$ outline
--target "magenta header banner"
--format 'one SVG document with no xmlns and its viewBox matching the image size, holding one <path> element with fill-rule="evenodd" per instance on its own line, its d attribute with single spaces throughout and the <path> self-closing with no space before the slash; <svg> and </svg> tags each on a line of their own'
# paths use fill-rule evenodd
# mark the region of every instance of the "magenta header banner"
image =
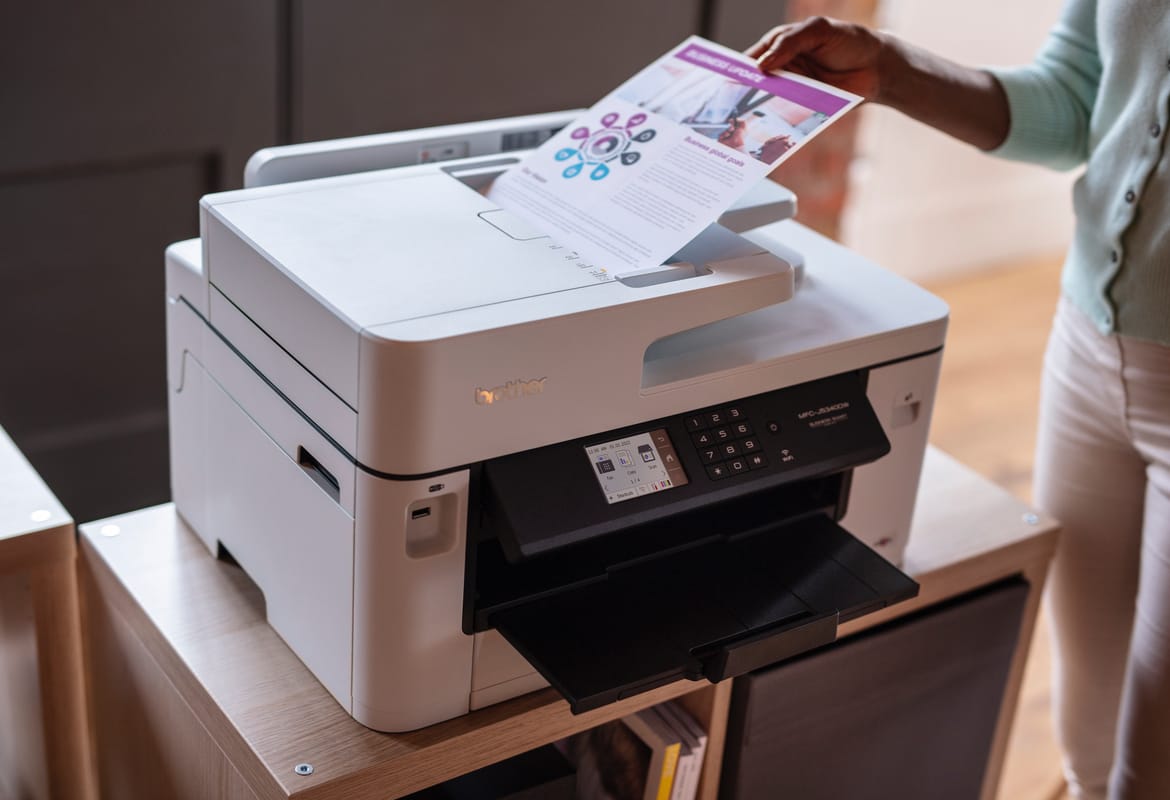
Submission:
<svg viewBox="0 0 1170 800">
<path fill-rule="evenodd" d="M 848 105 L 848 100 L 794 80 L 761 72 L 753 66 L 733 60 L 722 54 L 691 43 L 676 55 L 687 62 L 704 68 L 742 84 L 758 88 L 778 97 L 791 101 L 811 110 L 831 116 Z"/>
</svg>

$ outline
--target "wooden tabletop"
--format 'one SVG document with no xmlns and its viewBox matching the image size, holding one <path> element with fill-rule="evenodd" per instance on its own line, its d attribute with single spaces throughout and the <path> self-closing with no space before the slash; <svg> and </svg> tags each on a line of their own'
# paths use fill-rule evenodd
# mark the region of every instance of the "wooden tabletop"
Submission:
<svg viewBox="0 0 1170 800">
<path fill-rule="evenodd" d="M 177 517 L 171 505 L 164 505 L 81 526 L 83 582 L 88 579 L 131 627 L 192 712 L 260 798 L 311 797 L 392 798 L 478 768 L 700 687 L 685 680 L 576 717 L 569 713 L 567 704 L 549 688 L 411 733 L 382 735 L 357 724 L 326 692 L 263 619 L 263 600 L 258 590 L 238 568 L 214 559 Z M 1055 545 L 1056 526 L 943 454 L 932 450 L 928 455 L 905 569 L 923 585 L 920 598 L 842 626 L 842 635 L 1022 570 L 1022 563 L 1045 563 Z M 312 775 L 300 776 L 293 769 L 302 762 L 314 765 Z"/>
<path fill-rule="evenodd" d="M 72 519 L 4 431 L 0 429 L 0 572 L 14 571 L 46 562 L 72 557 L 73 547 Z"/>
</svg>

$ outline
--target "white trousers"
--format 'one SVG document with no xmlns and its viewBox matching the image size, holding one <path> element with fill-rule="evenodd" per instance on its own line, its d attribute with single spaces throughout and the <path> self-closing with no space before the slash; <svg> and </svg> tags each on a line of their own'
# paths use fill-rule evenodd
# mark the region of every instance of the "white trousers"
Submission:
<svg viewBox="0 0 1170 800">
<path fill-rule="evenodd" d="M 1065 757 L 1065 771 L 1073 797 L 1124 800 L 1170 800 L 1170 347 L 1124 337 L 1101 335 L 1077 308 L 1061 300 L 1045 357 L 1034 486 L 1037 505 L 1062 523 L 1063 534 L 1049 584 L 1054 653 L 1054 702 L 1057 731 Z"/>
</svg>

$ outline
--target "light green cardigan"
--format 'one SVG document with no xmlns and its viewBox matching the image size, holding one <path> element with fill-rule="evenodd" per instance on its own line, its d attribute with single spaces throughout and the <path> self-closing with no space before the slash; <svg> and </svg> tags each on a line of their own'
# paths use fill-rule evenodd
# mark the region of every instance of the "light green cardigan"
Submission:
<svg viewBox="0 0 1170 800">
<path fill-rule="evenodd" d="M 990 68 L 1008 95 L 1012 125 L 1007 139 L 993 154 L 1066 169 L 1088 162 L 1072 193 L 1077 231 L 1063 270 L 1062 290 L 1102 330 L 1170 345 L 1170 160 L 1166 153 L 1167 129 L 1170 125 L 1170 4 L 1162 0 L 1070 0 L 1033 64 L 1014 68 Z"/>
</svg>

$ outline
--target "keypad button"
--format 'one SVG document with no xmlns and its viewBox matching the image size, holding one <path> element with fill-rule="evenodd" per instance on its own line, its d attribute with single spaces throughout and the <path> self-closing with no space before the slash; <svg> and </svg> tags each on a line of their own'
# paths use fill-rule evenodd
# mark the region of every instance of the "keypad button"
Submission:
<svg viewBox="0 0 1170 800">
<path fill-rule="evenodd" d="M 720 442 L 731 440 L 733 438 L 731 430 L 726 427 L 720 427 L 712 431 L 715 441 Z"/>
<path fill-rule="evenodd" d="M 707 417 L 708 421 L 711 426 L 721 426 L 727 421 L 724 413 L 720 411 L 708 413 Z"/>
<path fill-rule="evenodd" d="M 770 433 L 775 434 L 780 433 L 781 427 L 779 423 L 775 421 L 770 421 L 765 425 Z"/>
<path fill-rule="evenodd" d="M 762 450 L 758 440 L 754 438 L 747 438 L 738 443 L 741 451 L 741 452 L 746 454 Z"/>
<path fill-rule="evenodd" d="M 706 470 L 711 480 L 720 480 L 729 476 L 730 472 L 728 466 L 722 463 L 713 464 L 707 465 Z"/>
<path fill-rule="evenodd" d="M 722 460 L 722 456 L 718 448 L 712 447 L 700 449 L 700 455 L 704 464 L 711 464 Z"/>
<path fill-rule="evenodd" d="M 686 418 L 686 427 L 689 432 L 701 431 L 707 427 L 706 418 L 704 415 L 691 415 Z"/>
<path fill-rule="evenodd" d="M 745 415 L 739 407 L 731 407 L 725 410 L 726 419 L 730 422 L 734 422 L 743 419 Z"/>
<path fill-rule="evenodd" d="M 754 470 L 766 467 L 768 464 L 767 458 L 763 452 L 757 452 L 747 456 L 747 462 L 750 469 Z"/>
<path fill-rule="evenodd" d="M 749 467 L 747 459 L 738 458 L 727 462 L 726 466 L 731 474 L 738 474 L 748 471 Z"/>
<path fill-rule="evenodd" d="M 729 443 L 721 444 L 718 449 L 723 458 L 731 458 L 740 455 L 741 452 L 739 444 L 735 442 L 731 442 Z"/>
<path fill-rule="evenodd" d="M 696 446 L 700 448 L 706 447 L 715 443 L 715 439 L 711 431 L 703 431 L 701 432 L 693 433 L 692 438 Z"/>
<path fill-rule="evenodd" d="M 738 438 L 749 436 L 752 434 L 753 430 L 749 422 L 740 422 L 732 425 L 731 428 L 734 435 Z"/>
</svg>

